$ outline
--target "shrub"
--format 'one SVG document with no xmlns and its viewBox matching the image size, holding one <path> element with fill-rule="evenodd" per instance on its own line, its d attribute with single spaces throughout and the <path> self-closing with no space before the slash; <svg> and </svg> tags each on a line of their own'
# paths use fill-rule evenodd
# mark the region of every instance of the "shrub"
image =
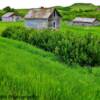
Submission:
<svg viewBox="0 0 100 100">
<path fill-rule="evenodd" d="M 59 41 L 60 41 L 64 38 L 63 35 L 60 35 L 62 34 L 57 31 L 47 30 L 35 31 L 35 30 L 29 34 L 29 40 L 28 38 L 29 42 L 30 43 L 39 47 L 48 51 L 55 52 L 55 49 Z"/>
<path fill-rule="evenodd" d="M 92 34 L 88 34 L 84 36 L 79 36 L 81 37 L 74 35 L 69 35 L 68 38 L 67 36 L 65 40 L 61 41 L 59 47 L 58 45 L 59 52 L 58 50 L 58 55 L 60 55 L 64 61 L 70 64 L 75 63 L 77 63 L 83 66 L 83 65 L 87 65 L 91 66 L 100 65 L 100 39 L 94 35 Z"/>
<path fill-rule="evenodd" d="M 10 38 L 24 41 L 41 48 L 47 51 L 53 52 L 54 53 L 58 55 L 65 63 L 72 64 L 79 64 L 83 66 L 84 65 L 93 66 L 100 65 L 100 38 L 93 34 L 92 33 L 84 35 L 85 36 L 75 34 L 71 32 L 67 32 L 67 35 L 64 35 L 66 34 L 56 30 L 38 30 L 27 29 L 24 27 L 10 27 L 6 29 L 2 34 L 3 37 L 7 37 Z"/>
<path fill-rule="evenodd" d="M 15 26 L 10 26 L 12 27 L 8 27 L 3 33 L 2 36 L 5 37 L 11 38 L 24 41 L 28 42 L 28 40 L 29 34 L 27 33 L 31 32 L 31 29 L 26 29 L 25 27 Z"/>
</svg>

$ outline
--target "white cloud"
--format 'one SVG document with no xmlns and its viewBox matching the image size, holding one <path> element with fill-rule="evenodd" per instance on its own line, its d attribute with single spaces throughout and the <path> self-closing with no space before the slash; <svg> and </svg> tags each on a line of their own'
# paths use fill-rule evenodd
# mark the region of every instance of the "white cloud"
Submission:
<svg viewBox="0 0 100 100">
<path fill-rule="evenodd" d="M 0 8 L 3 8 L 7 6 L 10 6 L 14 8 L 31 8 L 45 6 L 45 7 L 56 6 L 60 5 L 61 6 L 68 6 L 74 3 L 92 3 L 98 5 L 100 5 L 100 0 L 0 0 Z"/>
</svg>

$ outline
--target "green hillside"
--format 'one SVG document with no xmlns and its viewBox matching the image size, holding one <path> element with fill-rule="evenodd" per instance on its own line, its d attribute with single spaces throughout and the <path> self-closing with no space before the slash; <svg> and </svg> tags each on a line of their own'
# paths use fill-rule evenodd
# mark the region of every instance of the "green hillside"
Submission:
<svg viewBox="0 0 100 100">
<path fill-rule="evenodd" d="M 60 6 L 54 7 L 58 9 L 57 10 L 61 13 L 63 21 L 64 20 L 71 20 L 76 17 L 80 17 L 78 16 L 83 17 L 96 17 L 99 21 L 100 19 L 100 11 L 96 9 L 99 8 L 100 8 L 99 6 L 94 5 L 90 3 L 77 3 L 73 4 L 74 5 L 64 7 Z M 6 11 L 7 10 L 9 11 L 13 11 L 14 10 L 15 12 L 16 13 L 23 17 L 24 17 L 29 10 L 30 9 L 14 9 L 12 8 L 8 9 L 6 7 Z M 0 18 L 4 13 L 8 12 L 7 11 L 6 12 L 4 8 L 3 10 L 0 10 Z"/>
<path fill-rule="evenodd" d="M 89 18 L 93 17 L 96 17 L 99 21 L 100 19 L 100 11 L 96 9 L 99 8 L 100 8 L 99 6 L 96 6 L 92 4 L 88 3 L 76 3 L 68 7 L 57 7 L 57 8 L 61 14 L 64 21 L 65 20 L 71 20 L 75 18 L 76 17 L 91 17 Z"/>
<path fill-rule="evenodd" d="M 28 13 L 29 9 L 16 9 L 16 10 L 20 16 L 24 17 L 27 13 Z"/>
<path fill-rule="evenodd" d="M 71 7 L 70 5 L 71 10 L 76 11 L 83 10 L 81 11 L 92 10 L 96 10 L 96 6 L 90 3 L 77 3 L 73 4 Z"/>
<path fill-rule="evenodd" d="M 0 35 L 7 27 L 14 26 L 24 26 L 24 22 L 0 22 Z"/>
<path fill-rule="evenodd" d="M 29 98 L 27 97 L 31 97 L 31 99 L 30 100 L 99 100 L 100 96 L 100 77 L 99 79 L 100 73 L 100 68 L 96 68 L 90 69 L 77 67 L 73 68 L 67 66 L 59 62 L 59 58 L 52 54 L 36 48 L 24 43 L 2 38 L 0 38 L 0 92 L 0 96 L 4 96 L 4 97 L 8 96 L 8 100 L 11 100 L 11 97 L 15 97 L 18 96 L 19 100 L 20 100 L 21 96 L 23 96 L 24 100 L 29 100 Z"/>
</svg>

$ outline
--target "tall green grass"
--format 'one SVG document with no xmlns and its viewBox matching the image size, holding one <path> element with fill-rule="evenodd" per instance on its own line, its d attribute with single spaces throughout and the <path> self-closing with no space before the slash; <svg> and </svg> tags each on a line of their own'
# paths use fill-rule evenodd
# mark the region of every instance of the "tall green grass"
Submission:
<svg viewBox="0 0 100 100">
<path fill-rule="evenodd" d="M 25 24 L 22 22 L 0 22 L 0 35 L 7 27 L 14 26 L 23 26 Z"/>
<path fill-rule="evenodd" d="M 57 57 L 52 54 L 48 52 L 44 52 L 44 51 L 31 46 L 25 43 L 2 38 L 0 38 L 0 96 L 4 96 L 4 97 L 8 96 L 8 99 L 9 100 L 13 99 L 10 97 L 9 96 L 15 97 L 17 96 L 20 97 L 16 99 L 21 100 L 21 97 L 25 95 L 24 100 L 29 100 L 29 98 L 27 97 L 31 96 L 30 100 L 99 100 L 100 98 L 100 77 L 99 79 L 100 73 L 100 68 L 92 68 L 92 72 L 90 73 L 89 69 L 85 68 L 75 67 L 77 68 L 72 68 L 59 62 L 58 57 Z"/>
<path fill-rule="evenodd" d="M 70 25 L 70 23 L 66 21 L 62 21 L 61 24 L 60 31 L 65 32 L 67 31 L 75 33 L 77 35 L 85 35 L 89 33 L 92 33 L 97 35 L 100 36 L 100 26 L 82 26 L 74 25 Z M 67 34 L 66 33 L 66 35 L 67 35 Z"/>
<path fill-rule="evenodd" d="M 81 34 L 80 32 L 78 33 L 76 33 L 76 31 L 67 30 L 63 32 L 59 30 L 35 30 L 23 27 L 8 27 L 2 34 L 3 37 L 11 38 L 14 39 L 27 42 L 28 43 L 32 45 L 34 45 L 47 51 L 53 52 L 54 53 L 59 56 L 61 60 L 68 64 L 78 64 L 82 66 L 95 66 L 100 65 L 100 43 L 99 45 L 100 39 L 100 35 L 93 33 L 90 32 L 86 34 L 86 33 Z"/>
</svg>

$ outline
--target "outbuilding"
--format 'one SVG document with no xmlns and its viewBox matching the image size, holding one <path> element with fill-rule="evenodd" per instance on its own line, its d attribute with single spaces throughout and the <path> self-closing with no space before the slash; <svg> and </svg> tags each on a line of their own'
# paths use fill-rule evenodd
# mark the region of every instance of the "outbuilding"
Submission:
<svg viewBox="0 0 100 100">
<path fill-rule="evenodd" d="M 100 25 L 100 22 L 95 18 L 88 18 L 76 17 L 72 22 L 72 24 L 76 25 L 87 26 L 96 26 Z"/>
<path fill-rule="evenodd" d="M 59 28 L 60 26 L 60 22 L 61 16 L 58 11 L 54 8 L 48 8 L 40 7 L 42 8 L 37 8 L 31 9 L 25 17 L 25 26 L 37 29 L 41 29 L 52 28 Z"/>
<path fill-rule="evenodd" d="M 13 22 L 17 21 L 21 19 L 21 17 L 17 15 L 13 12 L 9 12 L 5 14 L 2 16 L 2 21 L 5 22 Z"/>
</svg>

